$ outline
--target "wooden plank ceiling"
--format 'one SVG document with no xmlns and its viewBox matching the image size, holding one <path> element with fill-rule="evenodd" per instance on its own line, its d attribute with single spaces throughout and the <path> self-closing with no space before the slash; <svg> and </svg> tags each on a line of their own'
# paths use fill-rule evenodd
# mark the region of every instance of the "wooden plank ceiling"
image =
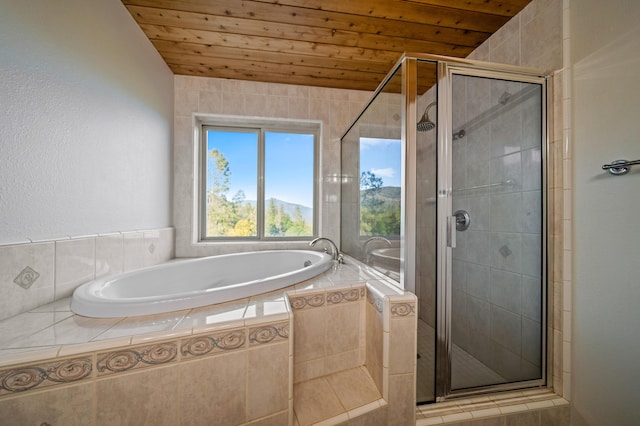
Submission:
<svg viewBox="0 0 640 426">
<path fill-rule="evenodd" d="M 175 74 L 201 76 L 362 90 L 374 90 L 404 52 L 419 52 L 464 58 L 532 0 L 122 0 L 133 17 Z"/>
</svg>

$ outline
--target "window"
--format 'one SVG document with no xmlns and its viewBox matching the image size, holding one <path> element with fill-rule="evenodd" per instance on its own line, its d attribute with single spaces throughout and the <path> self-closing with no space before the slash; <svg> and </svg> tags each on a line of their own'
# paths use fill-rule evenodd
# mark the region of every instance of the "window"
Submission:
<svg viewBox="0 0 640 426">
<path fill-rule="evenodd" d="M 300 123 L 284 126 L 265 122 L 242 126 L 229 126 L 202 124 L 201 129 L 200 240 L 234 239 L 279 240 L 312 237 L 316 235 L 316 178 L 319 125 L 314 123 L 306 125 Z"/>
</svg>

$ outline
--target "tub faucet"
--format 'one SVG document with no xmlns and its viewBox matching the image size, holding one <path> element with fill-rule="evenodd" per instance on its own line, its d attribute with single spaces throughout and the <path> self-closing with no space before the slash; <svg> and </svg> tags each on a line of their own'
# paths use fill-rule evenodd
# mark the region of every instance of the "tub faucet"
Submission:
<svg viewBox="0 0 640 426">
<path fill-rule="evenodd" d="M 381 241 L 385 242 L 391 248 L 392 244 L 387 238 L 380 236 L 373 236 L 365 241 L 363 248 L 367 264 L 371 264 L 370 254 L 368 251 L 368 245 L 373 242 L 376 241 Z"/>
<path fill-rule="evenodd" d="M 324 237 L 319 237 L 312 240 L 309 244 L 309 246 L 314 247 L 317 242 L 322 240 L 326 241 L 331 245 L 333 253 L 332 254 L 333 260 L 335 260 L 339 263 L 344 263 L 344 259 L 337 246 L 331 239 Z M 327 250 L 325 247 L 325 252 L 327 252 Z"/>
</svg>

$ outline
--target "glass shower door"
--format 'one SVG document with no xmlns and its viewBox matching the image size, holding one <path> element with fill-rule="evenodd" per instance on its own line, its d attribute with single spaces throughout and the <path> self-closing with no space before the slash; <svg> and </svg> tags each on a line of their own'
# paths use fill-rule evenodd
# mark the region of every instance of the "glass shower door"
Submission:
<svg viewBox="0 0 640 426">
<path fill-rule="evenodd" d="M 453 72 L 451 76 L 451 119 L 448 143 L 451 151 L 451 223 L 456 229 L 450 259 L 451 272 L 448 286 L 450 317 L 448 346 L 450 380 L 449 393 L 502 384 L 543 379 L 544 327 L 543 300 L 545 289 L 543 256 L 544 250 L 543 134 L 543 87 L 541 83 L 509 80 L 498 76 L 464 75 Z"/>
</svg>

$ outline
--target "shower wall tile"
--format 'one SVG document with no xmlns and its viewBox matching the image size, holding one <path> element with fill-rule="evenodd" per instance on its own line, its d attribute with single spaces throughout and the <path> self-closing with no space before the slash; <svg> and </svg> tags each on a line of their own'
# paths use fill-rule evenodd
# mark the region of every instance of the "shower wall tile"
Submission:
<svg viewBox="0 0 640 426">
<path fill-rule="evenodd" d="M 541 191 L 528 191 L 522 193 L 522 207 L 523 221 L 522 232 L 540 235 L 542 231 L 542 195 Z"/>
<path fill-rule="evenodd" d="M 95 238 L 87 238 L 85 239 L 75 239 L 56 241 L 56 266 L 55 277 L 56 281 L 55 290 L 55 299 L 72 296 L 73 290 L 81 284 L 95 278 Z"/>
<path fill-rule="evenodd" d="M 483 300 L 489 300 L 490 288 L 491 285 L 490 268 L 487 266 L 470 263 L 465 263 L 465 265 L 461 265 L 461 267 L 466 267 L 467 275 L 467 290 L 470 295 Z"/>
<path fill-rule="evenodd" d="M 526 275 L 522 277 L 522 301 L 523 299 L 522 310 L 523 316 L 540 323 L 542 314 L 541 312 L 542 290 L 541 279 L 530 277 Z"/>
<path fill-rule="evenodd" d="M 478 231 L 466 230 L 466 245 L 463 247 L 466 260 L 470 262 L 482 265 L 491 265 L 492 252 L 486 249 L 488 241 L 491 241 L 492 235 L 491 233 L 484 231 Z M 457 234 L 460 236 L 461 232 Z"/>
<path fill-rule="evenodd" d="M 525 317 L 522 320 L 522 337 L 523 341 L 522 350 L 522 356 L 523 358 L 536 366 L 541 366 L 541 345 L 538 343 L 541 342 L 541 323 L 539 322 L 530 320 Z"/>
<path fill-rule="evenodd" d="M 54 300 L 55 265 L 55 242 L 33 244 L 31 243 L 5 246 L 0 247 L 0 319 L 5 319 L 47 303 Z"/>
<path fill-rule="evenodd" d="M 562 1 L 549 2 L 544 8 L 538 11 L 532 19 L 527 22 L 523 22 L 522 29 L 522 33 L 527 35 L 521 41 L 522 62 L 522 66 L 540 68 L 548 71 L 560 69 L 563 65 L 562 60 Z"/>
<path fill-rule="evenodd" d="M 531 277 L 541 278 L 542 267 L 541 256 L 542 256 L 540 248 L 542 247 L 541 234 L 522 234 L 522 273 Z"/>
<path fill-rule="evenodd" d="M 97 278 L 104 276 L 115 275 L 123 272 L 123 235 L 118 233 L 110 235 L 98 236 L 95 241 L 96 267 L 95 273 Z"/>
<path fill-rule="evenodd" d="M 522 337 L 522 321 L 521 316 L 496 306 L 492 306 L 491 311 L 491 338 L 496 342 L 511 352 L 518 354 L 520 353 Z"/>
<path fill-rule="evenodd" d="M 522 309 L 522 275 L 494 269 L 491 272 L 492 285 L 491 290 L 491 303 L 512 312 L 516 314 L 520 314 Z"/>
<path fill-rule="evenodd" d="M 490 254 L 492 267 L 507 271 L 520 273 L 522 266 L 522 234 L 516 233 L 508 233 L 496 232 L 491 234 L 491 250 Z"/>
<path fill-rule="evenodd" d="M 491 230 L 499 232 L 508 232 L 515 233 L 522 232 L 523 228 L 523 197 L 521 192 L 514 193 L 495 195 L 491 197 Z"/>
</svg>

